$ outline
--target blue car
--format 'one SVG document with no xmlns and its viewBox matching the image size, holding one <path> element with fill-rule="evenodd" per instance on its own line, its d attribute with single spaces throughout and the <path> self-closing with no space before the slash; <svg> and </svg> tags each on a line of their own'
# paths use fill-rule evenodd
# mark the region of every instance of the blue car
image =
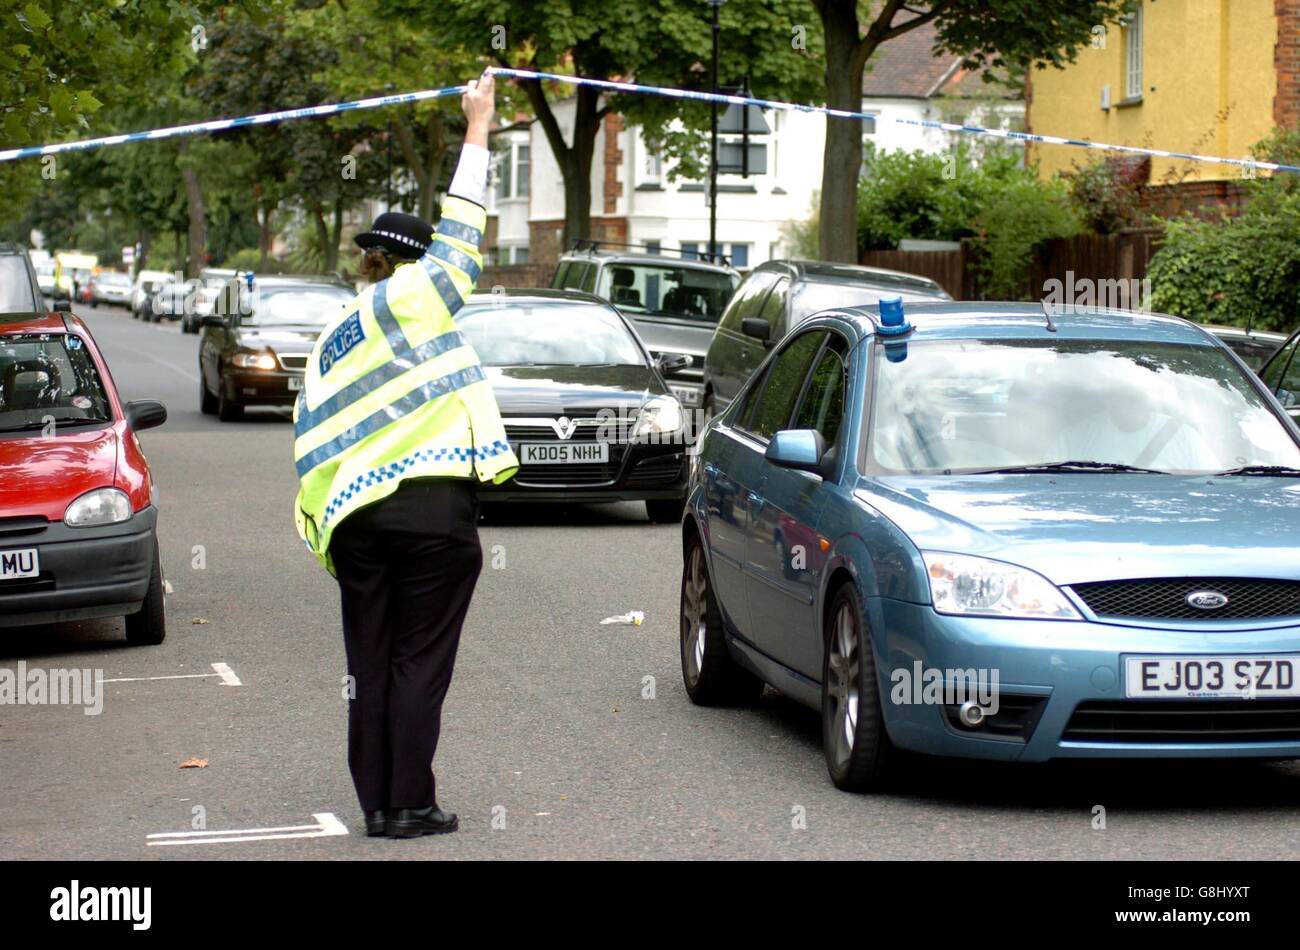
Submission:
<svg viewBox="0 0 1300 950">
<path fill-rule="evenodd" d="M 681 657 L 686 690 L 698 705 L 734 704 L 756 699 L 766 684 L 822 713 L 824 754 L 834 784 L 849 791 L 879 787 L 900 765 L 897 749 L 940 755 L 1037 762 L 1060 758 L 1201 757 L 1300 758 L 1300 430 L 1247 366 L 1209 332 L 1182 319 L 1123 311 L 1055 312 L 1038 305 L 966 303 L 908 305 L 890 299 L 877 306 L 822 312 L 782 341 L 725 411 L 711 422 L 692 461 L 683 533 Z"/>
</svg>

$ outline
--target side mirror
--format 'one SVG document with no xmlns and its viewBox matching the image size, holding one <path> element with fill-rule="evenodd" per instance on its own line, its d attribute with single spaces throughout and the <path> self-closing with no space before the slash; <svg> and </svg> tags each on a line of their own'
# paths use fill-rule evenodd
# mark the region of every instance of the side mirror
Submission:
<svg viewBox="0 0 1300 950">
<path fill-rule="evenodd" d="M 167 418 L 167 411 L 165 405 L 156 400 L 145 399 L 132 401 L 125 404 L 125 415 L 128 422 L 134 430 L 138 431 L 163 425 Z"/>
<path fill-rule="evenodd" d="M 656 367 L 661 374 L 667 376 L 689 367 L 692 362 L 691 357 L 683 354 L 665 353 L 660 356 L 656 362 Z"/>
<path fill-rule="evenodd" d="M 68 313 L 72 312 L 71 302 L 66 299 L 60 299 L 53 302 L 53 312 L 63 312 Z"/>
<path fill-rule="evenodd" d="M 755 317 L 747 317 L 742 320 L 742 332 L 746 335 L 755 338 L 767 345 L 770 341 L 771 327 L 769 321 L 763 318 Z"/>
<path fill-rule="evenodd" d="M 824 438 L 818 430 L 805 429 L 801 430 L 783 430 L 776 433 L 771 440 L 765 454 L 766 460 L 779 467 L 810 471 L 818 474 L 827 450 Z"/>
</svg>

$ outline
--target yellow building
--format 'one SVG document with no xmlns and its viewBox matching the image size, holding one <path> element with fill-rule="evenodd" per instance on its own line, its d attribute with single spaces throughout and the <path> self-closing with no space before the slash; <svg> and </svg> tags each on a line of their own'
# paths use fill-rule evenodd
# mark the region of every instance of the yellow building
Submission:
<svg viewBox="0 0 1300 950">
<path fill-rule="evenodd" d="M 1026 122 L 1032 132 L 1110 143 L 1249 159 L 1249 149 L 1280 125 L 1295 126 L 1300 115 L 1300 88 L 1296 70 L 1300 57 L 1300 0 L 1142 0 L 1137 13 L 1124 25 L 1096 26 L 1092 44 L 1079 50 L 1076 62 L 1061 70 L 1050 67 L 1031 71 Z M 1244 176 L 1239 166 L 1193 163 L 1156 158 L 1151 163 L 1148 182 L 1155 185 L 1235 180 Z M 1045 177 L 1097 160 L 1101 154 L 1067 146 L 1037 145 L 1030 150 Z"/>
</svg>

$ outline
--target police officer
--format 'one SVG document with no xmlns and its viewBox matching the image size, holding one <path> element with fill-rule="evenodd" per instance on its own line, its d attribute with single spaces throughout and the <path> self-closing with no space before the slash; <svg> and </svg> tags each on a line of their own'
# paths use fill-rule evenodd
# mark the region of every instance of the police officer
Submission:
<svg viewBox="0 0 1300 950">
<path fill-rule="evenodd" d="M 469 128 L 437 229 L 410 215 L 386 213 L 355 240 L 365 251 L 363 270 L 373 281 L 321 334 L 308 366 L 303 391 L 295 408 L 295 462 L 300 480 L 296 517 L 300 536 L 339 583 L 348 669 L 354 691 L 349 706 L 349 764 L 369 836 L 409 837 L 455 831 L 458 818 L 438 806 L 431 764 L 439 738 L 441 707 L 452 675 L 461 629 L 481 566 L 475 487 L 478 481 L 502 482 L 519 467 L 476 353 L 456 329 L 452 318 L 474 287 L 483 262 L 478 248 L 486 222 L 487 135 L 494 108 L 494 80 L 487 72 L 461 97 Z"/>
</svg>

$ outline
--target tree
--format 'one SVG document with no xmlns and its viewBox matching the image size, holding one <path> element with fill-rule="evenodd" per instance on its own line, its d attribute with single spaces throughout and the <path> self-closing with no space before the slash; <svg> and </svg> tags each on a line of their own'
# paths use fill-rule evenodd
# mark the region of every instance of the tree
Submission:
<svg viewBox="0 0 1300 950">
<path fill-rule="evenodd" d="M 45 0 L 6 0 L 0 3 L 0 135 L 7 146 L 42 144 L 96 131 L 90 121 L 102 107 L 124 103 L 139 95 L 140 66 L 147 63 L 150 75 L 159 79 L 174 73 L 196 29 L 202 30 L 204 18 L 222 5 L 220 0 L 176 0 L 166 3 L 132 0 L 109 2 L 52 2 Z M 0 186 L 11 208 L 42 181 L 17 167 L 22 163 L 0 164 Z M 256 12 L 263 0 L 238 0 L 240 6 Z"/>
<path fill-rule="evenodd" d="M 383 9 L 388 18 L 424 22 L 449 40 L 471 50 L 480 50 L 499 65 L 602 79 L 635 78 L 640 82 L 694 89 L 708 89 L 711 31 L 709 7 L 698 0 L 554 0 L 545 4 L 527 0 L 455 0 L 432 7 L 422 0 L 386 0 Z M 607 114 L 621 113 L 632 123 L 646 122 L 661 134 L 675 118 L 697 129 L 708 122 L 709 106 L 644 96 L 606 96 L 591 87 L 554 86 L 522 79 L 520 85 L 559 165 L 565 190 L 564 241 L 590 236 L 591 178 L 597 135 Z M 733 0 L 722 9 L 725 36 L 721 72 L 723 82 L 737 82 L 746 75 L 771 98 L 811 94 L 815 69 L 812 59 L 791 46 L 791 29 L 798 0 Z M 557 99 L 573 98 L 574 110 L 571 131 L 566 132 L 554 107 Z"/>
<path fill-rule="evenodd" d="M 1116 21 L 1135 5 L 1134 0 L 871 0 L 811 0 L 822 24 L 826 52 L 825 63 L 826 103 L 830 108 L 861 111 L 863 76 L 871 57 L 882 44 L 931 22 L 937 29 L 936 49 L 964 56 L 967 67 L 981 69 L 1036 62 L 1039 68 L 1073 62 L 1077 49 L 1091 40 L 1093 26 Z M 863 153 L 863 139 L 859 122 L 828 118 L 824 155 L 820 215 L 820 247 L 822 259 L 856 263 L 856 184 Z"/>
<path fill-rule="evenodd" d="M 297 29 L 324 40 L 338 55 L 319 75 L 338 98 L 352 99 L 435 86 L 459 85 L 481 68 L 480 58 L 451 43 L 435 22 L 404 16 L 383 16 L 371 5 L 326 0 L 313 10 L 300 12 L 294 19 Z M 347 113 L 336 121 L 343 128 L 363 127 L 372 130 L 367 140 L 374 149 L 386 152 L 392 144 L 395 161 L 406 168 L 417 186 L 414 202 L 396 201 L 426 220 L 433 221 L 439 195 L 445 191 L 465 129 L 458 97 L 448 97 L 389 109 Z M 499 98 L 500 113 L 509 112 L 508 87 Z"/>
<path fill-rule="evenodd" d="M 332 271 L 337 265 L 337 251 L 345 208 L 375 189 L 374 162 L 365 162 L 353 152 L 374 133 L 368 126 L 322 118 L 239 129 L 225 135 L 250 146 L 251 194 L 258 211 L 260 267 L 266 266 L 274 236 L 276 215 L 285 201 L 300 201 L 312 219 L 324 254 L 323 266 Z M 339 53 L 321 37 L 297 29 L 284 14 L 257 25 L 234 17 L 211 31 L 202 71 L 193 79 L 193 91 L 211 113 L 238 115 L 271 111 L 291 105 L 315 104 L 332 100 L 334 92 L 318 75 L 338 63 Z"/>
</svg>

